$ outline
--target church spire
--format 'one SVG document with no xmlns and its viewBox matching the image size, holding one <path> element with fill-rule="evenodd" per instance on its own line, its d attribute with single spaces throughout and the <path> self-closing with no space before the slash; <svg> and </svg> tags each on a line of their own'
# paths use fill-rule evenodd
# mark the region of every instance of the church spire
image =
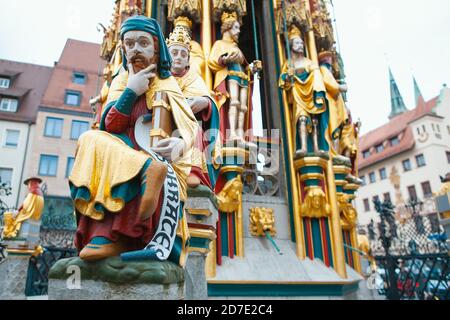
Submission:
<svg viewBox="0 0 450 320">
<path fill-rule="evenodd" d="M 420 99 L 424 99 L 419 86 L 417 82 L 415 77 L 413 77 L 414 87 L 415 99 L 415 103 L 416 107 L 418 106 L 419 102 Z"/>
<path fill-rule="evenodd" d="M 392 73 L 391 69 L 389 68 L 390 83 L 391 103 L 391 112 L 389 116 L 389 119 L 391 119 L 407 111 L 409 111 L 408 110 L 405 105 L 402 97 L 399 90 L 396 82 Z"/>
</svg>

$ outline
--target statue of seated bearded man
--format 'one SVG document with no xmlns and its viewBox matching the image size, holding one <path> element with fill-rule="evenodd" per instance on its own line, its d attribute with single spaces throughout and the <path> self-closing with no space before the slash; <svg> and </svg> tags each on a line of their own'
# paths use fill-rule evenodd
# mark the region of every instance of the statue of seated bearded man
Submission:
<svg viewBox="0 0 450 320">
<path fill-rule="evenodd" d="M 80 259 L 94 261 L 121 254 L 123 260 L 153 259 L 162 261 L 167 259 L 183 266 L 185 262 L 188 231 L 186 222 L 183 218 L 183 203 L 186 199 L 186 179 L 191 169 L 191 151 L 198 128 L 194 116 L 171 73 L 171 59 L 160 28 L 156 20 L 141 16 L 133 16 L 125 21 L 121 28 L 121 34 L 124 67 L 126 71 L 120 74 L 113 80 L 100 123 L 100 130 L 86 132 L 79 139 L 74 166 L 69 181 L 76 212 L 78 227 L 75 238 L 75 245 L 80 251 Z M 164 93 L 175 128 L 180 134 L 180 138 L 173 137 L 164 139 L 145 152 L 138 146 L 134 129 L 139 118 L 153 116 L 153 102 L 158 93 Z"/>
</svg>

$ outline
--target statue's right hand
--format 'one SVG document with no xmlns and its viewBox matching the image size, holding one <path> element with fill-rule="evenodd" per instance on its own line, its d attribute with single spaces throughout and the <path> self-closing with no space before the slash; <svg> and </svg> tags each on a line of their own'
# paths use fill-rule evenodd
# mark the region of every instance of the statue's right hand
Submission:
<svg viewBox="0 0 450 320">
<path fill-rule="evenodd" d="M 150 80 L 156 77 L 156 69 L 157 67 L 155 63 L 142 70 L 135 74 L 132 64 L 129 64 L 128 67 L 129 72 L 129 76 L 128 80 L 127 87 L 135 92 L 139 96 L 147 92 L 150 84 Z"/>
</svg>

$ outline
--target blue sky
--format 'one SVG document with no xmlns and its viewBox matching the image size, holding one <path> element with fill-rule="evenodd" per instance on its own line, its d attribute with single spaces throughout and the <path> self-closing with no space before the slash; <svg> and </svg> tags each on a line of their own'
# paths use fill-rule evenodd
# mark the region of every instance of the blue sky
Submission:
<svg viewBox="0 0 450 320">
<path fill-rule="evenodd" d="M 344 60 L 349 88 L 348 103 L 354 118 L 361 118 L 364 133 L 386 123 L 390 108 L 388 66 L 391 66 L 408 108 L 413 108 L 414 96 L 412 76 L 415 75 L 426 100 L 430 99 L 439 94 L 442 84 L 447 83 L 450 87 L 450 0 L 333 0 L 342 56 Z M 18 1 L 0 0 L 0 58 L 46 65 L 52 65 L 54 61 L 58 60 L 67 38 L 71 38 L 100 43 L 102 39 L 102 33 L 96 30 L 98 22 L 108 26 L 112 15 L 114 0 L 38 0 L 24 0 Z"/>
</svg>

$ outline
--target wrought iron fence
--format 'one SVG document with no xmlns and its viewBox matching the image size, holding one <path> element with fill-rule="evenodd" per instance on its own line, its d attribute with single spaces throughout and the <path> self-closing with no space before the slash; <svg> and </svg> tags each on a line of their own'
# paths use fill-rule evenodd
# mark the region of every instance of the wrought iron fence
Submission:
<svg viewBox="0 0 450 320">
<path fill-rule="evenodd" d="M 417 210 L 413 208 L 413 214 L 406 220 L 399 221 L 394 218 L 394 206 L 388 202 L 382 203 L 378 201 L 375 205 L 381 221 L 378 225 L 377 231 L 378 239 L 375 235 L 373 223 L 369 231 L 372 235 L 371 247 L 372 253 L 377 263 L 377 273 L 381 280 L 382 285 L 378 288 L 380 294 L 384 294 L 389 300 L 448 300 L 450 291 L 450 259 L 448 250 L 446 234 L 436 221 L 436 217 L 432 215 L 425 217 L 421 216 Z"/>
<path fill-rule="evenodd" d="M 25 291 L 26 296 L 38 296 L 47 295 L 48 291 L 48 274 L 51 268 L 58 260 L 67 258 L 72 257 L 77 255 L 76 249 L 58 248 L 46 247 L 44 250 L 43 254 L 37 257 L 31 257 L 30 259 L 27 279 Z"/>
</svg>

